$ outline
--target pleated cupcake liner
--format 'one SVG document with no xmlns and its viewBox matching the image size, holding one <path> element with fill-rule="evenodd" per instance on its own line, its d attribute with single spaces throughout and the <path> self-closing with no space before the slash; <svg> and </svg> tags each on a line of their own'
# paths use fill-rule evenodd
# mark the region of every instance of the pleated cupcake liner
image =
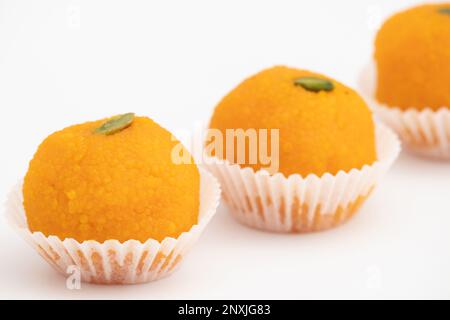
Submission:
<svg viewBox="0 0 450 320">
<path fill-rule="evenodd" d="M 200 168 L 200 198 L 199 221 L 187 232 L 182 233 L 178 238 L 167 238 L 160 242 L 150 239 L 144 243 L 136 240 L 130 240 L 123 243 L 116 240 L 109 240 L 102 243 L 92 240 L 81 243 L 74 239 L 69 238 L 62 240 L 56 236 L 46 236 L 40 232 L 31 232 L 28 227 L 23 204 L 22 181 L 13 189 L 8 198 L 6 205 L 6 212 L 7 218 L 14 230 L 26 241 L 55 269 L 63 275 L 69 276 L 74 268 L 79 271 L 83 282 L 101 284 L 136 284 L 145 283 L 165 278 L 174 272 L 188 253 L 216 212 L 220 200 L 221 190 L 219 183 L 211 174 Z"/>
<path fill-rule="evenodd" d="M 360 77 L 359 86 L 363 95 L 372 109 L 379 118 L 399 135 L 406 149 L 411 152 L 419 155 L 437 159 L 450 160 L 450 107 L 443 107 L 438 110 L 433 110 L 430 108 L 419 110 L 412 108 L 407 110 L 403 110 L 397 107 L 392 107 L 379 102 L 375 98 L 375 84 L 376 74 L 375 63 L 371 61 L 364 69 Z"/>
<path fill-rule="evenodd" d="M 286 177 L 280 173 L 271 176 L 264 169 L 256 172 L 251 168 L 243 168 L 236 164 L 202 154 L 202 160 L 197 158 L 201 155 L 196 151 L 197 160 L 206 168 L 218 178 L 223 190 L 223 198 L 230 208 L 230 212 L 239 222 L 250 227 L 268 231 L 286 233 L 303 233 L 328 229 L 336 226 L 346 221 L 355 213 L 396 159 L 400 151 L 400 142 L 394 133 L 384 125 L 376 123 L 376 141 L 378 160 L 371 165 L 366 165 L 359 170 L 353 169 L 348 172 L 340 171 L 335 176 L 327 173 L 320 177 L 313 174 L 303 177 L 297 174 Z M 198 147 L 200 136 L 197 132 L 194 136 L 194 144 Z"/>
</svg>

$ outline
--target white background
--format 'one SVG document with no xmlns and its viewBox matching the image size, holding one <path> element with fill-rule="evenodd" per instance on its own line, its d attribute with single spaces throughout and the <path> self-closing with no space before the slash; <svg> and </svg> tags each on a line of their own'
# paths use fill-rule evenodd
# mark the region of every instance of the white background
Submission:
<svg viewBox="0 0 450 320">
<path fill-rule="evenodd" d="M 282 64 L 319 71 L 355 87 L 359 71 L 371 57 L 373 37 L 380 22 L 391 13 L 420 1 L 310 1 L 230 1 L 75 1 L 0 1 L 0 108 L 1 170 L 0 195 L 2 203 L 12 186 L 25 174 L 28 163 L 40 142 L 50 133 L 71 124 L 131 111 L 151 117 L 172 131 L 189 130 L 199 121 L 205 121 L 218 100 L 244 78 L 266 67 Z M 81 291 L 69 291 L 65 286 L 65 279 L 56 273 L 10 229 L 2 215 L 0 222 L 0 298 L 99 298 L 162 299 L 233 298 L 239 299 L 340 298 L 450 298 L 450 163 L 434 162 L 403 154 L 359 213 L 347 224 L 331 231 L 307 235 L 279 235 L 250 230 L 236 223 L 223 205 L 199 242 L 178 272 L 168 279 L 145 285 L 121 287 L 83 286 Z"/>
</svg>

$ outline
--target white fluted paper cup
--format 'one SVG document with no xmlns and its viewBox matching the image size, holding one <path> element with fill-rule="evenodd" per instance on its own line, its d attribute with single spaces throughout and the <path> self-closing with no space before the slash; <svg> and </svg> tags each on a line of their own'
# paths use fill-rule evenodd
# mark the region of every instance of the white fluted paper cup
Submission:
<svg viewBox="0 0 450 320">
<path fill-rule="evenodd" d="M 406 149 L 416 154 L 433 158 L 450 160 L 450 107 L 443 107 L 435 111 L 430 108 L 426 108 L 422 110 L 413 109 L 403 110 L 397 107 L 392 107 L 379 102 L 375 98 L 375 88 L 376 72 L 375 63 L 372 61 L 365 67 L 360 76 L 359 83 L 359 87 L 363 96 L 379 118 L 399 135 Z"/>
<path fill-rule="evenodd" d="M 174 272 L 216 212 L 220 199 L 221 190 L 218 182 L 212 175 L 203 169 L 200 169 L 200 197 L 199 220 L 188 232 L 184 232 L 177 238 L 167 238 L 160 242 L 150 239 L 144 243 L 133 239 L 123 243 L 116 240 L 109 240 L 102 243 L 92 240 L 80 243 L 74 239 L 68 238 L 63 240 L 55 236 L 46 236 L 40 232 L 31 232 L 28 228 L 23 203 L 22 182 L 17 185 L 9 196 L 6 205 L 6 213 L 8 220 L 15 230 L 53 267 L 59 272 L 67 276 L 68 267 L 76 267 L 80 272 L 82 282 L 102 284 L 136 284 L 154 281 L 168 276 Z"/>
<path fill-rule="evenodd" d="M 397 157 L 400 151 L 400 142 L 394 133 L 388 128 L 381 124 L 376 124 L 377 161 L 370 165 L 366 165 L 359 170 L 353 169 L 348 172 L 341 171 L 335 175 L 325 174 L 320 177 L 314 174 L 303 177 L 298 174 L 291 175 L 287 177 L 280 173 L 271 176 L 264 169 L 256 172 L 250 167 L 243 168 L 236 164 L 232 164 L 226 160 L 222 160 L 204 155 L 203 165 L 216 176 L 222 186 L 224 199 L 230 208 L 233 216 L 240 222 L 250 227 L 268 231 L 290 233 L 302 233 L 322 230 L 334 227 L 348 220 L 356 211 L 390 167 Z M 201 135 L 195 134 L 194 139 L 195 146 L 199 144 L 197 140 Z"/>
</svg>

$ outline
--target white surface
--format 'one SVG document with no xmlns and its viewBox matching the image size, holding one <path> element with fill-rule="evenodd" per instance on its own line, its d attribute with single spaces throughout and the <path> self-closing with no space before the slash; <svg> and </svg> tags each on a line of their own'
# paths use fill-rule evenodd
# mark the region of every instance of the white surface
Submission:
<svg viewBox="0 0 450 320">
<path fill-rule="evenodd" d="M 10 188 L 26 171 L 28 162 L 41 140 L 50 133 L 67 125 L 128 111 L 150 116 L 169 129 L 177 132 L 192 128 L 195 123 L 206 119 L 214 106 L 223 95 L 246 76 L 275 64 L 283 64 L 320 71 L 355 87 L 358 72 L 371 55 L 373 37 L 377 23 L 392 12 L 419 1 L 229 1 L 8 1 L 0 0 L 0 104 L 2 112 L 0 131 L 2 153 L 0 195 L 4 201 Z M 201 240 L 178 272 L 169 278 L 152 284 L 128 287 L 107 287 L 84 285 L 80 291 L 69 291 L 65 285 L 65 279 L 57 274 L 11 230 L 2 215 L 0 222 L 0 298 L 101 298 L 164 299 L 187 298 L 450 298 L 450 163 L 434 162 L 403 154 L 379 187 L 359 213 L 349 223 L 332 231 L 307 235 L 280 235 L 258 232 L 236 224 L 223 205 Z"/>
</svg>

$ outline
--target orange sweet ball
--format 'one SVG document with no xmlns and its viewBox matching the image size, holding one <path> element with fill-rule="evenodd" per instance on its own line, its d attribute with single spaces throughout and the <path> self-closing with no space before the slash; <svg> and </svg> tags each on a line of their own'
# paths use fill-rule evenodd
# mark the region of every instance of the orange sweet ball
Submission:
<svg viewBox="0 0 450 320">
<path fill-rule="evenodd" d="M 24 203 L 28 224 L 31 231 L 39 231 L 48 236 L 55 235 L 61 238 L 73 238 L 79 241 L 92 240 L 103 241 L 113 239 L 123 242 L 132 239 L 144 242 L 149 239 L 162 240 L 166 237 L 178 237 L 182 232 L 187 231 L 198 221 L 200 180 L 198 168 L 194 163 L 178 165 L 172 161 L 171 154 L 174 146 L 180 142 L 171 139 L 171 134 L 150 119 L 143 117 L 136 117 L 129 127 L 109 135 L 94 132 L 107 120 L 91 122 L 72 126 L 52 134 L 43 141 L 30 164 L 23 186 Z"/>
<path fill-rule="evenodd" d="M 226 129 L 279 129 L 279 171 L 285 175 L 298 174 L 305 176 L 312 173 L 320 176 L 326 173 L 335 174 L 341 170 L 346 171 L 372 164 L 376 159 L 374 124 L 371 113 L 366 104 L 358 94 L 341 83 L 319 74 L 308 71 L 279 66 L 263 71 L 247 79 L 225 97 L 216 108 L 210 123 L 210 128 L 220 129 L 226 140 Z M 295 79 L 310 77 L 327 80 L 335 86 L 331 91 L 312 91 L 295 84 Z M 247 157 L 248 162 L 239 164 L 244 167 L 251 167 L 256 171 L 264 167 L 260 161 L 252 165 Z M 236 158 L 227 160 L 234 163 Z"/>
<path fill-rule="evenodd" d="M 398 107 L 404 110 L 410 108 L 421 110 L 429 106 L 434 111 L 441 107 L 450 106 L 450 92 L 449 88 L 450 78 L 450 4 L 430 4 L 419 6 L 399 13 L 389 18 L 384 24 L 378 33 L 375 44 L 375 58 L 378 70 L 378 80 L 376 98 L 381 102 L 391 106 Z"/>
</svg>

